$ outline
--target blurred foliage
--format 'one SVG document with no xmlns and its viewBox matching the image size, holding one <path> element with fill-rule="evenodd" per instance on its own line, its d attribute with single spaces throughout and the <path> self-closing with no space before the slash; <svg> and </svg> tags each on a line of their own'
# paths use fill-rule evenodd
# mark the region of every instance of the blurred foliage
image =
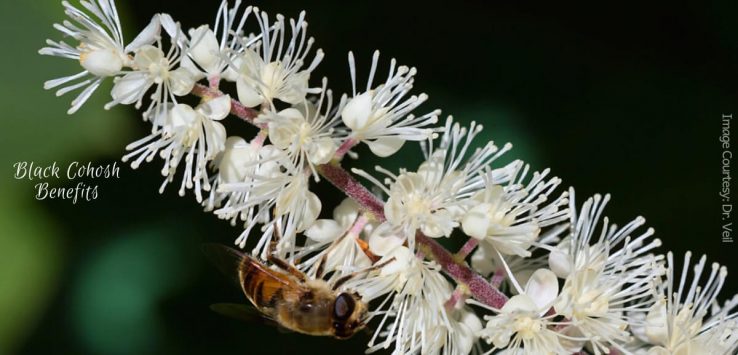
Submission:
<svg viewBox="0 0 738 355">
<path fill-rule="evenodd" d="M 111 243 L 105 243 L 95 254 L 88 254 L 79 267 L 78 278 L 72 289 L 70 313 L 75 333 L 89 353 L 110 354 L 140 354 L 157 347 L 157 342 L 166 334 L 166 324 L 157 311 L 160 302 L 183 285 L 192 271 L 191 264 L 186 258 L 187 252 L 172 228 L 157 228 L 147 224 L 142 230 L 134 230 L 119 236 L 109 236 Z M 120 342 L 121 336 L 125 336 L 125 342 Z"/>
<path fill-rule="evenodd" d="M 67 119 L 65 113 L 75 93 L 57 99 L 52 92 L 43 90 L 43 81 L 80 71 L 77 63 L 36 55 L 46 39 L 54 32 L 50 24 L 61 20 L 63 14 L 61 4 L 55 1 L 21 2 L 0 1 L 0 22 L 5 33 L 13 33 L 3 42 L 4 54 L 0 62 L 3 80 L 0 84 L 0 105 L 3 109 L 3 124 L 0 133 L 0 166 L 4 167 L 0 183 L 0 264 L 0 353 L 11 353 L 25 340 L 48 306 L 48 302 L 57 294 L 60 281 L 59 276 L 65 265 L 64 257 L 66 246 L 62 224 L 34 198 L 33 186 L 37 181 L 14 181 L 13 163 L 20 161 L 33 161 L 40 165 L 87 159 L 111 152 L 120 153 L 121 148 L 128 139 L 131 125 L 130 119 L 123 111 L 105 112 L 100 108 L 107 100 L 104 86 L 76 116 Z M 64 181 L 52 181 L 51 184 L 64 184 Z"/>
<path fill-rule="evenodd" d="M 1 192 L 0 205 L 0 231 L 0 303 L 0 354 L 9 353 L 27 335 L 57 287 L 57 272 L 60 267 L 63 251 L 59 250 L 60 246 L 56 227 L 47 215 L 28 203 L 29 199 L 25 194 L 19 194 L 16 190 L 6 189 Z"/>
<path fill-rule="evenodd" d="M 431 97 L 418 113 L 438 108 L 464 122 L 476 121 L 487 126 L 477 143 L 492 139 L 500 146 L 511 141 L 515 148 L 500 160 L 525 159 L 536 171 L 548 167 L 568 185 L 576 186 L 578 201 L 595 192 L 613 192 L 613 201 L 607 213 L 621 224 L 642 213 L 668 248 L 680 253 L 689 248 L 735 270 L 734 247 L 719 243 L 719 114 L 736 110 L 738 71 L 735 2 L 674 3 L 667 7 L 649 3 L 577 4 L 542 3 L 532 7 L 510 2 L 401 2 L 385 0 L 346 3 L 338 0 L 316 2 L 256 0 L 252 3 L 270 12 L 294 16 L 307 9 L 310 31 L 327 55 L 313 79 L 327 76 L 335 92 L 347 92 L 350 87 L 345 52 L 355 51 L 359 77 L 367 76 L 372 50 L 382 49 L 380 79 L 391 57 L 418 68 L 417 88 Z M 369 337 L 363 333 L 348 341 L 280 333 L 268 326 L 229 320 L 212 313 L 206 306 L 216 302 L 245 302 L 239 291 L 198 253 L 201 242 L 231 243 L 239 230 L 203 212 L 190 195 L 180 199 L 172 188 L 159 195 L 159 160 L 134 171 L 121 165 L 121 180 L 82 180 L 88 184 L 99 184 L 100 197 L 91 203 L 33 199 L 33 181 L 13 181 L 12 164 L 17 161 L 58 162 L 61 167 L 74 160 L 105 164 L 119 159 L 127 143 L 148 131 L 130 108 L 100 109 L 110 97 L 103 86 L 74 117 L 65 114 L 74 93 L 58 98 L 42 88 L 43 81 L 77 72 L 76 62 L 37 55 L 46 38 L 60 38 L 51 25 L 64 19 L 59 0 L 0 2 L 0 25 L 6 34 L 1 68 L 0 101 L 4 109 L 0 134 L 0 212 L 0 353 L 128 354 L 361 353 Z M 186 27 L 212 22 L 219 1 L 119 0 L 126 38 L 132 38 L 156 12 L 169 12 Z M 420 150 L 409 142 L 401 153 L 381 163 L 389 169 L 414 168 L 420 163 Z M 316 187 L 320 196 L 329 196 L 323 215 L 342 197 L 323 181 Z M 349 163 L 371 172 L 378 161 L 362 148 L 359 159 Z M 723 297 L 738 291 L 736 278 L 730 276 Z M 49 183 L 74 185 L 63 180 Z"/>
</svg>

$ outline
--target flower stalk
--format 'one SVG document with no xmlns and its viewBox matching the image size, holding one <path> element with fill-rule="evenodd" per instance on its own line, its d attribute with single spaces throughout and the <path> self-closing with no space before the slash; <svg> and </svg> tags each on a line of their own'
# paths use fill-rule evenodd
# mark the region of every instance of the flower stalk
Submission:
<svg viewBox="0 0 738 355">
<path fill-rule="evenodd" d="M 460 284 L 466 285 L 471 295 L 480 302 L 496 308 L 501 308 L 507 300 L 506 296 L 494 287 L 482 277 L 456 258 L 439 243 L 419 232 L 415 239 L 420 249 L 426 257 L 437 262 L 441 266 L 442 270 Z M 343 168 L 336 164 L 326 164 L 319 167 L 320 174 L 348 196 L 365 208 L 380 222 L 385 221 L 383 203 Z"/>
<path fill-rule="evenodd" d="M 263 125 L 256 124 L 255 120 L 259 113 L 258 111 L 244 105 L 235 99 L 231 99 L 231 104 L 230 113 L 235 116 L 259 128 L 264 128 Z M 226 95 L 216 87 L 218 85 L 209 87 L 201 84 L 195 84 L 191 92 L 191 94 L 207 100 L 219 97 Z"/>
<path fill-rule="evenodd" d="M 478 244 L 478 240 L 474 238 L 469 238 L 454 256 L 458 262 L 463 262 L 474 250 Z"/>
<path fill-rule="evenodd" d="M 309 80 L 325 54 L 308 35 L 304 11 L 296 18 L 272 17 L 256 7 L 222 1 L 213 28 L 206 24 L 186 31 L 167 13 L 156 14 L 138 36 L 129 41 L 124 40 L 114 0 L 86 0 L 78 7 L 64 0 L 66 21 L 53 27 L 77 43 L 50 40 L 38 53 L 73 60 L 81 66 L 78 73 L 46 81 L 44 88 L 57 90 L 57 96 L 79 90 L 68 112 L 73 115 L 106 80 L 113 80 L 112 101 L 104 106 L 135 105 L 151 132 L 128 145 L 122 160 L 134 169 L 157 158 L 163 159 L 161 194 L 169 184 L 178 184 L 180 197 L 191 191 L 204 210 L 243 228 L 234 243 L 270 267 L 279 259 L 294 266 L 290 272 L 308 287 L 328 286 L 337 300 L 333 314 L 351 314 L 348 303 L 338 304 L 339 294 L 350 293 L 365 306 L 369 318 L 382 318 L 366 352 L 394 347 L 393 354 L 436 353 L 464 355 L 485 348 L 517 354 L 678 354 L 691 351 L 725 354 L 738 352 L 738 295 L 721 304 L 717 296 L 726 281 L 727 269 L 702 257 L 693 265 L 689 251 L 679 272 L 670 253 L 661 256 L 655 249 L 662 245 L 652 229 L 639 230 L 646 220 L 640 216 L 618 228 L 602 212 L 610 197 L 597 194 L 577 206 L 573 188 L 559 193 L 560 178 L 549 175 L 550 169 L 535 171 L 520 160 L 500 165 L 497 159 L 513 147 L 475 140 L 484 127 L 474 122 L 464 126 L 450 116 L 439 126 L 440 109 L 418 115 L 416 110 L 429 96 L 413 90 L 417 69 L 389 60 L 389 71 L 379 70 L 379 50 L 374 53 L 368 71 L 348 52 L 351 91 L 335 97 L 324 77 L 316 87 Z M 343 168 L 340 161 L 361 143 L 376 157 L 388 158 L 410 142 L 419 143 L 425 160 L 414 170 L 403 166 L 397 173 L 377 165 L 374 172 Z M 323 177 L 347 196 L 325 219 L 328 200 L 314 193 L 313 185 Z M 259 129 L 253 137 L 230 131 L 222 122 L 229 114 Z M 437 241 L 446 237 L 465 244 L 453 253 Z M 201 98 L 195 107 L 180 101 L 187 94 Z M 359 176 L 382 192 L 377 195 L 357 180 Z M 221 81 L 236 87 L 236 93 L 223 93 Z"/>
<path fill-rule="evenodd" d="M 416 239 L 424 255 L 437 262 L 448 275 L 458 282 L 466 286 L 472 296 L 480 302 L 496 308 L 501 308 L 507 300 L 506 296 L 494 287 L 482 277 L 468 267 L 463 260 L 476 246 L 476 240 L 471 237 L 457 255 L 452 255 L 444 247 L 434 240 L 418 233 Z M 363 207 L 376 221 L 385 222 L 383 202 L 367 189 L 347 171 L 337 163 L 329 163 L 318 166 L 318 172 L 336 187 Z M 231 108 L 231 113 L 249 123 L 256 125 L 254 119 L 257 115 L 256 111 L 244 106 L 233 98 Z M 214 98 L 224 95 L 221 91 L 198 84 L 193 90 L 194 95 L 205 98 Z M 342 146 L 344 153 L 354 145 L 352 140 L 347 140 Z M 341 148 L 337 153 L 342 152 Z"/>
</svg>

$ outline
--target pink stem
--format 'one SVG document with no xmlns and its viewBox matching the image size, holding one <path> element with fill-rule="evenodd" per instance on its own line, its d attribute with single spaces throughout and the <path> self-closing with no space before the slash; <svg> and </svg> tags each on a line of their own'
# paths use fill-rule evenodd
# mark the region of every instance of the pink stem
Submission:
<svg viewBox="0 0 738 355">
<path fill-rule="evenodd" d="M 337 150 L 334 156 L 336 160 L 341 160 L 345 155 L 352 148 L 358 144 L 358 141 L 357 141 L 352 138 L 347 138 Z"/>
<path fill-rule="evenodd" d="M 462 262 L 458 262 L 446 249 L 434 240 L 425 236 L 421 233 L 417 233 L 416 240 L 425 255 L 438 262 L 446 273 L 459 283 L 466 285 L 474 298 L 483 303 L 496 308 L 501 308 L 507 300 L 506 296 L 498 290 L 494 288 L 482 277 L 473 271 Z M 369 191 L 350 174 L 339 166 L 331 164 L 325 164 L 318 167 L 320 174 L 348 196 L 364 207 L 367 211 L 375 216 L 377 220 L 381 222 L 385 221 L 383 202 Z"/>
<path fill-rule="evenodd" d="M 478 240 L 474 238 L 469 238 L 467 241 L 455 255 L 456 259 L 461 262 L 465 260 L 468 255 L 475 249 L 478 244 Z"/>
<path fill-rule="evenodd" d="M 214 90 L 218 90 L 220 81 L 220 76 L 215 76 L 213 77 L 208 79 L 210 89 Z"/>
<path fill-rule="evenodd" d="M 260 128 L 266 128 L 261 125 L 257 125 L 254 120 L 260 114 L 255 110 L 245 106 L 235 99 L 231 99 L 231 113 L 247 122 Z M 191 93 L 194 95 L 204 98 L 216 98 L 225 95 L 224 93 L 217 89 L 210 88 L 201 84 L 196 84 Z"/>
<path fill-rule="evenodd" d="M 365 227 L 369 220 L 364 214 L 360 214 L 359 216 L 354 223 L 348 233 L 352 236 L 354 237 L 358 237 L 363 229 Z"/>
<path fill-rule="evenodd" d="M 383 222 L 385 219 L 383 202 L 379 199 L 362 185 L 351 175 L 345 170 L 338 165 L 330 164 L 324 164 L 317 167 L 319 172 L 323 176 L 335 186 L 366 209 L 368 213 L 371 213 L 378 221 Z"/>
<path fill-rule="evenodd" d="M 267 137 L 267 130 L 262 129 L 257 135 L 250 143 L 252 148 L 257 149 L 262 147 Z"/>
<path fill-rule="evenodd" d="M 485 279 L 473 271 L 463 262 L 456 261 L 451 253 L 450 253 L 434 240 L 425 236 L 421 233 L 417 233 L 416 241 L 422 249 L 422 252 L 440 264 L 446 274 L 453 278 L 456 282 L 467 286 L 472 296 L 479 301 L 495 308 L 501 308 L 507 300 L 506 296 L 488 283 Z M 351 175 L 338 164 L 323 164 L 318 167 L 318 172 L 339 189 L 362 206 L 380 222 L 385 221 L 384 210 L 384 203 L 368 190 Z M 261 128 L 265 128 L 253 122 L 259 113 L 255 110 L 245 106 L 236 100 L 232 99 L 231 104 L 231 113 L 249 123 Z M 198 83 L 192 90 L 192 94 L 205 98 L 213 98 L 225 95 L 220 90 L 209 88 Z M 346 146 L 344 154 L 350 149 L 349 144 L 350 139 L 341 146 Z"/>
<path fill-rule="evenodd" d="M 448 310 L 453 309 L 459 302 L 463 302 L 463 301 L 465 297 L 465 292 L 459 287 L 457 287 L 453 292 L 452 294 L 445 304 L 445 308 Z"/>
<path fill-rule="evenodd" d="M 420 247 L 426 250 L 426 255 L 428 255 L 439 264 L 446 273 L 459 283 L 465 284 L 474 298 L 483 303 L 495 308 L 501 308 L 506 302 L 508 298 L 498 290 L 494 288 L 481 276 L 464 264 L 457 262 L 449 252 L 435 240 L 417 232 L 416 241 Z"/>
<path fill-rule="evenodd" d="M 498 288 L 500 288 L 499 287 L 506 276 L 506 272 L 502 269 L 497 269 L 494 273 L 490 281 L 490 283 L 493 287 Z"/>
</svg>

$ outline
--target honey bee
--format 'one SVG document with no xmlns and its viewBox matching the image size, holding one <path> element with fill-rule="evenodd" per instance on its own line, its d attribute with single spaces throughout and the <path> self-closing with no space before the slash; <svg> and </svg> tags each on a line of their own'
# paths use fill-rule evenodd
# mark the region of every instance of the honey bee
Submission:
<svg viewBox="0 0 738 355">
<path fill-rule="evenodd" d="M 267 260 L 279 269 L 274 269 L 254 258 L 235 249 L 216 244 L 204 245 L 204 251 L 226 274 L 236 273 L 235 277 L 247 298 L 261 315 L 276 322 L 280 326 L 289 330 L 304 334 L 318 336 L 331 336 L 341 339 L 347 339 L 365 327 L 368 308 L 358 293 L 340 292 L 336 289 L 351 276 L 341 278 L 332 285 L 322 279 L 309 279 L 304 273 L 285 261 L 271 256 Z"/>
</svg>

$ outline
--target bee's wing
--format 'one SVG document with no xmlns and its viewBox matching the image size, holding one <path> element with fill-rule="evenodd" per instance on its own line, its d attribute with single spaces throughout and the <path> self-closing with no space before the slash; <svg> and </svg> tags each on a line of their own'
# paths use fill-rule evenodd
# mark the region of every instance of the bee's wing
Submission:
<svg viewBox="0 0 738 355">
<path fill-rule="evenodd" d="M 292 276 L 286 273 L 276 270 L 271 269 L 266 265 L 236 249 L 218 244 L 208 243 L 203 245 L 203 251 L 214 264 L 236 284 L 245 291 L 249 285 L 243 285 L 240 279 L 239 273 L 245 269 L 250 273 L 260 275 L 261 284 L 259 292 L 256 292 L 262 301 L 266 302 L 272 299 L 277 292 L 281 293 L 282 297 L 289 299 L 298 298 L 300 294 L 309 291 L 303 284 L 299 282 Z M 254 298 L 257 308 L 264 305 Z M 257 296 L 251 292 L 246 292 L 249 297 Z"/>
<path fill-rule="evenodd" d="M 292 275 L 280 270 L 273 269 L 255 259 L 245 255 L 243 261 L 239 266 L 242 272 L 253 275 L 259 275 L 259 277 L 252 277 L 250 283 L 243 286 L 246 293 L 253 297 L 254 304 L 258 307 L 262 307 L 269 303 L 277 295 L 280 300 L 288 302 L 297 300 L 303 294 L 311 290 L 304 284 L 300 282 Z"/>
<path fill-rule="evenodd" d="M 245 304 L 225 303 L 219 303 L 210 305 L 210 309 L 218 314 L 232 318 L 250 322 L 251 321 L 258 321 L 264 318 L 268 318 L 254 307 Z"/>
<path fill-rule="evenodd" d="M 234 283 L 240 287 L 239 273 L 239 268 L 245 255 L 244 253 L 236 249 L 219 244 L 213 243 L 207 243 L 202 245 L 202 249 L 204 253 L 213 264 Z"/>
<path fill-rule="evenodd" d="M 282 326 L 274 320 L 268 317 L 257 309 L 255 307 L 243 304 L 223 303 L 218 303 L 210 305 L 210 309 L 219 314 L 227 317 L 247 322 L 257 322 L 276 327 L 281 333 L 292 333 L 294 332 Z"/>
</svg>

